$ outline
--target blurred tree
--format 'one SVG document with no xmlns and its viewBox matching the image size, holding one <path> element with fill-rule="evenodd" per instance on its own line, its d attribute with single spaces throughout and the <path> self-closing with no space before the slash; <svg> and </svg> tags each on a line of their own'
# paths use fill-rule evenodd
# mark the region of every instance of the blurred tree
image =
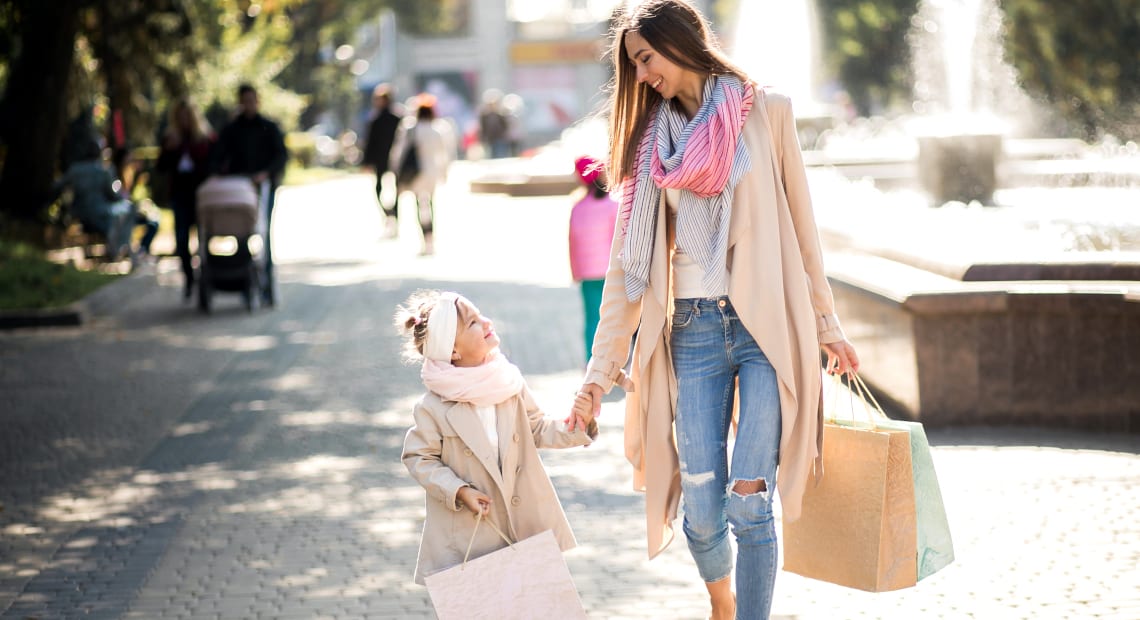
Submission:
<svg viewBox="0 0 1140 620">
<path fill-rule="evenodd" d="M 187 71 L 188 81 L 182 94 L 189 95 L 205 110 L 212 110 L 209 120 L 218 131 L 236 108 L 238 86 L 248 82 L 258 90 L 262 112 L 279 123 L 285 131 L 295 129 L 299 115 L 306 103 L 306 98 L 282 83 L 282 75 L 294 60 L 296 54 L 292 48 L 293 28 L 287 16 L 280 9 L 266 10 L 234 10 L 234 0 L 210 0 L 211 7 L 195 18 L 201 25 L 195 42 L 203 48 L 196 54 L 196 61 Z"/>
<path fill-rule="evenodd" d="M 731 50 L 735 48 L 735 29 L 730 26 L 736 23 L 739 12 L 740 0 L 712 0 L 707 16 L 723 50 Z"/>
<path fill-rule="evenodd" d="M 0 143 L 4 145 L 3 169 L 0 173 L 0 212 L 16 220 L 32 221 L 38 218 L 51 186 L 64 130 L 69 76 L 75 55 L 75 40 L 79 29 L 81 12 L 88 4 L 87 0 L 58 0 L 50 3 L 39 0 L 0 0 L 0 12 L 4 25 L 0 52 L 6 63 L 4 94 L 0 102 Z"/>
<path fill-rule="evenodd" d="M 67 118 L 92 107 L 111 146 L 153 144 L 167 104 L 173 98 L 191 94 L 204 109 L 233 109 L 238 83 L 249 82 L 260 90 L 264 111 L 288 129 L 295 127 L 303 107 L 321 102 L 319 93 L 336 92 L 328 82 L 352 78 L 347 71 L 319 70 L 331 60 L 322 52 L 342 43 L 353 43 L 358 25 L 388 6 L 410 24 L 429 29 L 438 21 L 440 7 L 449 0 L 0 0 L 0 166 L 0 213 L 10 220 L 41 220 L 54 175 Z"/>
<path fill-rule="evenodd" d="M 1002 0 L 1001 5 L 1005 13 L 1007 55 L 1020 76 L 1023 87 L 1033 96 L 1043 98 L 1065 118 L 1079 125 L 1086 139 L 1098 139 L 1108 132 L 1122 139 L 1140 139 L 1140 3 L 1135 0 L 1087 0 L 1077 3 L 1054 2 L 1047 0 Z"/>
<path fill-rule="evenodd" d="M 919 0 L 817 0 L 823 33 L 823 65 L 846 89 L 859 114 L 868 115 L 879 112 L 901 102 L 909 102 L 912 88 L 910 68 L 910 53 L 906 37 Z"/>
<path fill-rule="evenodd" d="M 347 68 L 352 59 L 336 59 L 336 50 L 343 45 L 354 46 L 360 25 L 375 18 L 385 9 L 392 9 L 397 15 L 404 31 L 425 35 L 448 31 L 453 26 L 447 19 L 455 13 L 451 5 L 461 3 L 465 6 L 471 0 L 280 0 L 278 4 L 292 25 L 292 42 L 290 47 L 295 53 L 293 61 L 285 70 L 280 81 L 285 88 L 307 95 L 307 105 L 300 118 L 300 125 L 305 128 L 315 123 L 322 112 L 331 107 L 338 99 L 355 93 L 355 77 Z M 240 0 L 247 5 L 254 0 Z"/>
</svg>

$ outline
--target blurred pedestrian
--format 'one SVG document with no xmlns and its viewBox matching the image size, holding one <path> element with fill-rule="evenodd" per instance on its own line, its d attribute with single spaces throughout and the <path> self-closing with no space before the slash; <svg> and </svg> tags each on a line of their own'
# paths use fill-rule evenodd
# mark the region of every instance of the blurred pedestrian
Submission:
<svg viewBox="0 0 1140 620">
<path fill-rule="evenodd" d="M 478 118 L 480 139 L 483 145 L 486 158 L 503 158 L 509 156 L 508 129 L 508 118 L 502 104 L 503 96 L 500 90 L 494 89 L 489 89 L 484 92 L 482 105 L 480 106 Z"/>
<path fill-rule="evenodd" d="M 586 192 L 573 206 L 570 217 L 569 234 L 569 254 L 573 279 L 579 283 L 584 313 L 584 334 L 586 362 L 590 360 L 594 337 L 598 322 L 604 282 L 608 265 L 618 207 L 617 203 L 606 189 L 606 180 L 602 162 L 588 156 L 583 156 L 574 161 L 578 177 L 585 186 Z"/>
<path fill-rule="evenodd" d="M 184 300 L 191 299 L 195 278 L 192 256 L 189 247 L 190 229 L 196 224 L 196 193 L 199 186 L 210 173 L 210 150 L 215 140 L 213 131 L 199 111 L 188 99 L 182 98 L 175 101 L 169 108 L 166 128 L 156 169 L 166 175 L 169 191 L 169 201 L 174 217 L 175 239 L 175 252 L 179 259 L 184 277 Z"/>
<path fill-rule="evenodd" d="M 390 163 L 397 174 L 397 193 L 409 191 L 414 192 L 419 225 L 423 236 L 422 255 L 431 255 L 434 251 L 434 196 L 438 187 L 446 181 L 448 170 L 456 152 L 454 131 L 448 120 L 436 117 L 435 97 L 425 94 L 416 98 L 414 118 L 405 119 L 397 133 L 392 150 Z M 405 174 L 400 170 L 414 159 L 416 165 L 414 174 Z"/>
<path fill-rule="evenodd" d="M 520 156 L 526 136 L 526 129 L 524 119 L 525 103 L 520 95 L 513 93 L 509 93 L 503 97 L 502 107 L 506 118 L 506 139 L 508 147 L 508 155 L 512 157 Z"/>
<path fill-rule="evenodd" d="M 138 264 L 149 257 L 151 243 L 158 229 L 158 222 L 142 213 L 123 191 L 122 181 L 118 179 L 115 172 L 102 157 L 102 150 L 97 142 L 89 141 L 85 147 L 77 148 L 72 155 L 76 159 L 54 185 L 50 200 L 54 200 L 66 189 L 71 189 L 70 215 L 80 222 L 85 231 L 102 234 L 106 241 L 106 256 L 113 261 L 128 256 L 132 259 L 132 265 Z M 145 230 L 137 249 L 131 250 L 132 229 L 137 225 L 144 226 Z"/>
<path fill-rule="evenodd" d="M 271 222 L 276 190 L 282 178 L 287 159 L 287 152 L 282 132 L 276 123 L 260 114 L 260 101 L 256 89 L 248 84 L 243 84 L 238 88 L 239 114 L 222 130 L 212 158 L 211 172 L 216 174 L 248 176 L 256 184 L 268 183 L 268 201 L 263 206 L 266 210 L 266 224 L 264 244 L 267 286 L 263 290 L 263 301 L 270 305 L 275 303 L 271 236 Z"/>
<path fill-rule="evenodd" d="M 394 237 L 398 235 L 398 197 L 393 197 L 391 205 L 386 205 L 383 198 L 383 179 L 390 168 L 390 157 L 396 134 L 400 124 L 400 115 L 393 111 L 393 93 L 389 84 L 379 84 L 372 93 L 373 114 L 369 123 L 363 157 L 364 168 L 369 169 L 375 174 L 375 190 L 378 202 L 385 216 L 385 236 Z"/>
</svg>

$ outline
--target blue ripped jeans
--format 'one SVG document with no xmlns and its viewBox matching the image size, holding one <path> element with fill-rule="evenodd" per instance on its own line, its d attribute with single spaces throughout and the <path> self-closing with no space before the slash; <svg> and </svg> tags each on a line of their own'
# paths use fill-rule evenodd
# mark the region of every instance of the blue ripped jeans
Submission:
<svg viewBox="0 0 1140 620">
<path fill-rule="evenodd" d="M 676 299 L 671 328 L 671 354 L 678 385 L 675 425 L 682 480 L 683 530 L 701 576 L 708 583 L 730 576 L 733 564 L 729 535 L 729 525 L 737 543 L 736 574 L 737 618 L 769 618 L 777 566 L 777 544 L 772 509 L 781 432 L 781 411 L 777 378 L 773 367 L 740 320 L 727 297 L 708 299 Z M 732 417 L 735 381 L 738 377 L 740 398 L 739 424 L 729 467 L 727 440 Z M 737 481 L 763 481 L 765 490 L 745 496 L 731 489 Z"/>
</svg>

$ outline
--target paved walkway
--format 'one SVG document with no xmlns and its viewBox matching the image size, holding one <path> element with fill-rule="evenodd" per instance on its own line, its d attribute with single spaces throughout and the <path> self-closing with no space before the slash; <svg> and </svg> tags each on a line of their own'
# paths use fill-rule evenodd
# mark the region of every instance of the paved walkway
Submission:
<svg viewBox="0 0 1140 620">
<path fill-rule="evenodd" d="M 418 287 L 455 288 L 470 296 L 496 321 L 509 356 L 524 370 L 544 406 L 560 417 L 581 374 L 580 313 L 564 250 L 569 201 L 564 197 L 515 199 L 466 193 L 462 166 L 439 198 L 437 256 L 419 258 L 415 224 L 406 216 L 399 241 L 379 239 L 380 222 L 364 176 L 282 191 L 276 216 L 275 242 L 282 303 L 276 310 L 248 315 L 237 297 L 221 297 L 208 318 L 181 302 L 179 275 L 172 261 L 99 292 L 100 318 L 85 327 L 0 333 L 0 618 L 433 618 L 426 591 L 411 582 L 424 500 L 397 457 L 419 390 L 417 371 L 399 361 L 400 342 L 390 324 L 395 305 Z M 1140 618 L 1140 459 L 1137 438 L 1031 430 L 963 429 L 930 433 L 957 549 L 958 562 L 911 590 L 870 595 L 780 572 L 773 615 L 779 618 Z M 551 451 L 544 455 L 581 546 L 565 555 L 591 618 L 701 618 L 707 615 L 705 596 L 682 540 L 654 561 L 646 561 L 641 496 L 631 491 L 622 451 L 621 402 L 613 398 L 603 409 L 601 441 L 587 450 Z"/>
</svg>

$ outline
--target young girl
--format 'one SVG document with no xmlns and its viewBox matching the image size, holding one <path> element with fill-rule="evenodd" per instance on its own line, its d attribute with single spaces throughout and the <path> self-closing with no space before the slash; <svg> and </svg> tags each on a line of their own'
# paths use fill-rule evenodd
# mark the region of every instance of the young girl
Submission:
<svg viewBox="0 0 1140 620">
<path fill-rule="evenodd" d="M 583 306 L 586 361 L 590 360 L 595 332 L 599 319 L 599 311 L 618 209 L 618 205 L 606 189 L 606 180 L 602 162 L 588 156 L 583 156 L 574 161 L 578 176 L 587 189 L 587 193 L 576 202 L 571 211 L 569 230 L 569 254 L 573 279 L 579 283 Z"/>
<path fill-rule="evenodd" d="M 414 294 L 396 312 L 395 325 L 408 336 L 408 357 L 423 359 L 421 376 L 428 391 L 414 408 L 414 425 L 407 433 L 401 458 L 411 474 L 427 491 L 427 510 L 415 575 L 416 583 L 423 584 L 427 575 L 462 563 L 470 542 L 472 559 L 506 546 L 493 527 L 476 527 L 479 513 L 516 542 L 551 528 L 563 552 L 577 545 L 536 448 L 564 448 L 589 445 L 598 432 L 587 398 L 578 395 L 569 425 L 543 416 L 519 371 L 498 349 L 500 341 L 491 322 L 468 299 L 451 292 L 426 291 Z"/>
</svg>

